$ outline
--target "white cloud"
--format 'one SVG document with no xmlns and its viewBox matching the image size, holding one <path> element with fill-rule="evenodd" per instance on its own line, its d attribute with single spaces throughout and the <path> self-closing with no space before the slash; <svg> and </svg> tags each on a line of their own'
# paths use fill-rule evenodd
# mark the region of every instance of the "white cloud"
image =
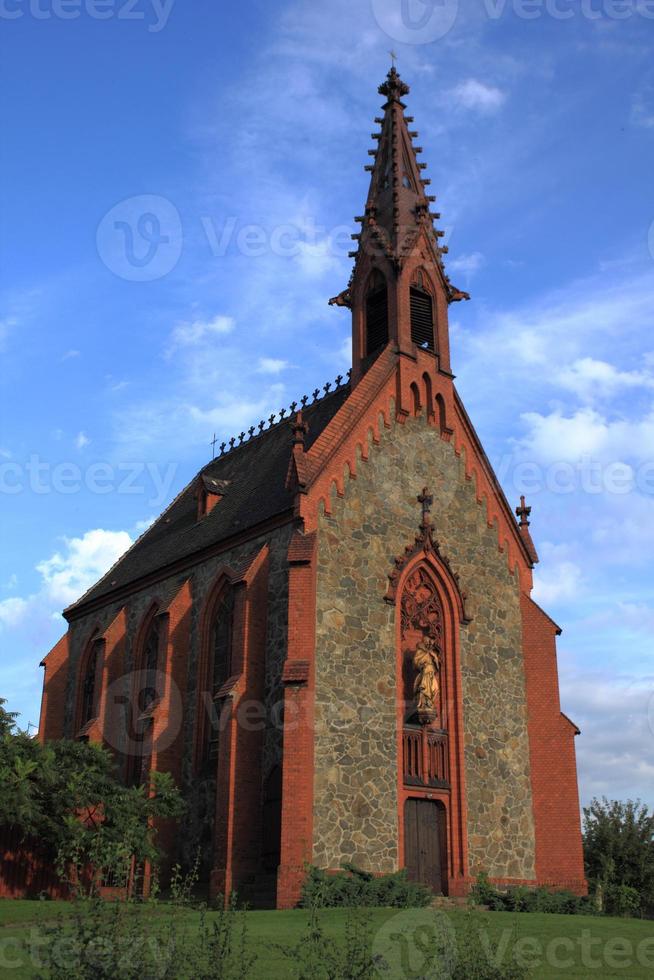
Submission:
<svg viewBox="0 0 654 980">
<path fill-rule="evenodd" d="M 80 350 L 75 349 L 70 349 L 63 354 L 60 361 L 65 361 L 71 359 L 78 358 L 81 354 Z"/>
<path fill-rule="evenodd" d="M 0 348 L 1 350 L 11 331 L 18 325 L 19 321 L 17 317 L 13 316 L 8 316 L 0 320 Z"/>
<path fill-rule="evenodd" d="M 38 591 L 25 597 L 11 597 L 0 601 L 0 626 L 10 630 L 24 627 L 39 632 L 40 625 L 58 615 L 62 609 L 82 596 L 118 559 L 132 543 L 132 538 L 127 532 L 96 529 L 84 533 L 81 537 L 64 538 L 62 548 L 35 566 L 41 577 L 41 584 Z"/>
<path fill-rule="evenodd" d="M 10 597 L 0 601 L 0 625 L 11 628 L 19 624 L 25 616 L 29 607 L 29 600 L 19 597 Z"/>
<path fill-rule="evenodd" d="M 623 371 L 608 362 L 589 357 L 577 359 L 571 366 L 562 369 L 558 375 L 558 383 L 576 394 L 584 400 L 589 401 L 596 397 L 610 397 L 622 388 L 654 388 L 654 375 L 641 371 Z"/>
<path fill-rule="evenodd" d="M 107 571 L 130 546 L 133 541 L 127 531 L 110 531 L 102 529 L 88 531 L 80 537 L 64 538 L 64 548 L 36 565 L 36 569 L 41 574 L 43 582 L 42 593 L 54 607 L 67 605 L 76 600 Z"/>
<path fill-rule="evenodd" d="M 583 732 L 576 742 L 581 798 L 585 805 L 592 797 L 605 795 L 611 799 L 622 799 L 639 796 L 651 806 L 654 802 L 651 789 L 654 784 L 654 676 L 627 676 L 617 671 L 601 673 L 567 668 L 564 657 L 561 661 L 561 696 L 563 708 Z"/>
<path fill-rule="evenodd" d="M 567 545 L 559 545 L 544 541 L 538 548 L 541 563 L 536 566 L 534 572 L 534 586 L 533 597 L 537 602 L 545 607 L 551 604 L 573 600 L 579 597 L 583 589 L 583 577 L 581 568 L 573 559 L 570 549 Z"/>
<path fill-rule="evenodd" d="M 330 271 L 338 271 L 340 267 L 340 260 L 334 253 L 331 239 L 327 238 L 318 242 L 298 241 L 297 246 L 297 255 L 296 260 L 303 274 L 308 278 L 318 278 Z"/>
<path fill-rule="evenodd" d="M 491 113 L 496 111 L 502 106 L 506 99 L 506 93 L 495 86 L 486 84 L 472 78 L 470 78 L 458 84 L 449 94 L 456 104 L 466 109 L 474 110 L 484 113 Z"/>
<path fill-rule="evenodd" d="M 483 254 L 479 252 L 475 252 L 465 255 L 461 255 L 447 262 L 448 271 L 460 272 L 470 278 L 480 270 L 485 263 L 485 258 Z"/>
<path fill-rule="evenodd" d="M 75 438 L 74 442 L 77 449 L 82 449 L 89 445 L 91 440 L 83 431 L 80 431 Z"/>
<path fill-rule="evenodd" d="M 286 360 L 268 357 L 260 357 L 257 364 L 257 372 L 265 374 L 271 374 L 275 375 L 279 374 L 288 367 L 288 363 Z"/>
<path fill-rule="evenodd" d="M 546 415 L 536 412 L 522 413 L 521 417 L 528 427 L 528 432 L 521 441 L 521 446 L 526 453 L 540 461 L 576 461 L 588 456 L 606 462 L 622 461 L 628 459 L 647 461 L 651 459 L 654 442 L 654 408 L 645 416 L 639 419 L 609 419 L 589 406 L 565 416 L 559 408 Z"/>
<path fill-rule="evenodd" d="M 169 345 L 166 352 L 167 356 L 180 347 L 190 347 L 195 346 L 208 339 L 218 336 L 224 336 L 232 332 L 236 324 L 232 317 L 221 315 L 217 315 L 211 319 L 198 319 L 190 321 L 180 321 L 174 327 L 171 333 Z"/>
<path fill-rule="evenodd" d="M 147 518 L 143 520 L 136 522 L 134 527 L 137 534 L 142 534 L 152 525 L 156 519 L 156 515 L 152 515 Z"/>
<path fill-rule="evenodd" d="M 641 89 L 635 93 L 632 99 L 631 112 L 630 116 L 632 124 L 639 127 L 649 129 L 654 128 L 654 85 L 646 85 Z"/>
</svg>

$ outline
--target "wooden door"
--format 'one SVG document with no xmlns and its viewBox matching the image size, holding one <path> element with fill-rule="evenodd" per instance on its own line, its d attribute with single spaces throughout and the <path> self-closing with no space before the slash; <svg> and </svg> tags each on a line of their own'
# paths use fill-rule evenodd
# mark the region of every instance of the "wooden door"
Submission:
<svg viewBox="0 0 654 980">
<path fill-rule="evenodd" d="M 410 798 L 405 802 L 404 822 L 405 864 L 410 879 L 425 884 L 438 894 L 445 894 L 447 890 L 445 821 L 445 809 L 435 801 Z"/>
</svg>

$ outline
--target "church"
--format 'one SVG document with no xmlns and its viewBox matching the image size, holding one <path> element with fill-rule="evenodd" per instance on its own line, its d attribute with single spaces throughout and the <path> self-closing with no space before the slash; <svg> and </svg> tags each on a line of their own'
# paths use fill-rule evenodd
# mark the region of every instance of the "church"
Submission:
<svg viewBox="0 0 654 980">
<path fill-rule="evenodd" d="M 369 158 L 370 185 L 355 244 L 350 284 L 329 303 L 352 310 L 351 372 L 230 440 L 102 579 L 64 612 L 69 630 L 46 657 L 39 737 L 95 740 L 111 749 L 126 782 L 137 785 L 155 771 L 171 772 L 189 806 L 181 825 L 159 827 L 165 867 L 198 854 L 201 879 L 211 896 L 234 890 L 254 906 L 289 908 L 297 904 L 308 864 L 335 871 L 348 862 L 376 874 L 403 869 L 441 895 L 464 896 L 482 871 L 496 884 L 538 884 L 585 893 L 573 722 L 560 709 L 556 652 L 557 625 L 531 598 L 533 569 L 537 560 L 525 498 L 513 513 L 454 385 L 448 331 L 448 305 L 470 299 L 446 276 L 441 233 L 404 100 L 410 90 L 393 66 L 379 89 L 383 105 Z"/>
</svg>

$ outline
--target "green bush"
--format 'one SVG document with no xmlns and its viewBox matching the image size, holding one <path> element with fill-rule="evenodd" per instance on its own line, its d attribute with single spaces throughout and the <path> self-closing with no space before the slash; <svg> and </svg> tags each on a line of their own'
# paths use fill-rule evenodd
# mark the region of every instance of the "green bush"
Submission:
<svg viewBox="0 0 654 980">
<path fill-rule="evenodd" d="M 638 891 L 633 887 L 623 884 L 618 884 L 608 888 L 606 894 L 606 908 L 609 914 L 622 917 L 636 917 L 640 915 L 642 908 L 641 897 Z"/>
<path fill-rule="evenodd" d="M 37 949 L 39 969 L 34 980 L 142 980 L 155 977 L 159 980 L 247 980 L 257 957 L 250 951 L 245 912 L 238 909 L 233 896 L 227 908 L 218 909 L 208 922 L 205 908 L 201 908 L 199 928 L 192 931 L 185 920 L 188 910 L 188 902 L 133 901 L 105 901 L 97 897 L 81 897 L 74 900 L 71 916 L 59 916 L 54 924 L 46 923 L 42 929 Z"/>
<path fill-rule="evenodd" d="M 568 890 L 552 891 L 543 887 L 512 886 L 500 889 L 491 884 L 486 873 L 481 872 L 478 877 L 477 881 L 471 892 L 471 899 L 476 903 L 486 906 L 492 911 L 503 911 L 571 914 L 592 914 L 596 911 L 592 900 L 586 896 L 577 896 Z"/>
<path fill-rule="evenodd" d="M 371 951 L 372 935 L 370 913 L 360 909 L 352 909 L 348 914 L 345 926 L 344 945 L 336 944 L 324 931 L 317 906 L 312 906 L 306 929 L 298 943 L 291 947 L 277 947 L 289 961 L 289 976 L 296 980 L 379 980 L 379 969 L 384 970 L 385 964 L 374 957 Z"/>
<path fill-rule="evenodd" d="M 343 865 L 343 870 L 333 874 L 328 873 L 314 866 L 308 868 L 302 891 L 300 906 L 308 908 L 345 907 L 389 907 L 402 908 L 425 907 L 433 898 L 433 894 L 427 887 L 409 880 L 406 870 L 379 876 L 375 876 L 352 865 Z"/>
</svg>

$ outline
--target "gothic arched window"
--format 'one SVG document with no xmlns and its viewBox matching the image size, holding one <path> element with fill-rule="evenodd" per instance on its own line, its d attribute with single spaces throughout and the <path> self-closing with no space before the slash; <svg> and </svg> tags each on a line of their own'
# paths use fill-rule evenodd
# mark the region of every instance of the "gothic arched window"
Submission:
<svg viewBox="0 0 654 980">
<path fill-rule="evenodd" d="M 155 609 L 145 632 L 144 638 L 136 659 L 135 685 L 128 734 L 131 745 L 127 765 L 127 785 L 145 784 L 148 779 L 151 768 L 153 747 L 152 742 L 153 718 L 150 710 L 161 693 L 157 688 L 159 661 L 159 652 L 161 637 L 161 618 Z"/>
<path fill-rule="evenodd" d="M 388 303 L 386 281 L 380 270 L 375 269 L 369 278 L 366 296 L 366 355 L 372 354 L 388 343 Z"/>
<path fill-rule="evenodd" d="M 418 270 L 416 281 L 410 288 L 410 304 L 411 336 L 412 342 L 422 349 L 435 351 L 433 303 L 432 295 L 426 287 L 422 271 Z"/>
<path fill-rule="evenodd" d="M 158 616 L 154 616 L 146 635 L 142 660 L 143 680 L 141 687 L 141 706 L 144 711 L 157 697 L 157 689 L 156 685 L 157 679 L 160 635 L 160 622 Z"/>
<path fill-rule="evenodd" d="M 92 645 L 87 657 L 82 681 L 80 719 L 79 728 L 83 728 L 90 721 L 96 717 L 98 692 L 97 678 L 102 641 L 96 639 Z"/>
<path fill-rule="evenodd" d="M 208 634 L 208 647 L 206 659 L 206 668 L 202 692 L 204 704 L 201 704 L 203 731 L 202 758 L 205 763 L 216 758 L 218 750 L 219 730 L 219 719 L 218 706 L 215 699 L 218 693 L 232 673 L 232 635 L 233 629 L 234 595 L 232 588 L 228 588 L 221 595 L 215 605 L 211 618 Z"/>
</svg>

